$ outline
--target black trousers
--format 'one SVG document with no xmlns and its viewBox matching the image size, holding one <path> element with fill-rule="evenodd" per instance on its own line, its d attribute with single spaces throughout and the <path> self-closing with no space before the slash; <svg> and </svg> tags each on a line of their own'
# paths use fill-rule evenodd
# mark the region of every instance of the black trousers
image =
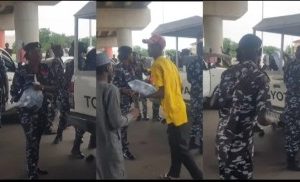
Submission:
<svg viewBox="0 0 300 182">
<path fill-rule="evenodd" d="M 189 138 L 190 124 L 185 124 L 178 126 L 172 125 L 174 124 L 169 124 L 167 129 L 169 145 L 170 145 L 171 157 L 171 166 L 168 175 L 172 177 L 178 178 L 180 175 L 181 166 L 182 164 L 186 167 L 193 179 L 203 179 L 203 175 L 201 170 L 199 169 L 190 152 L 189 151 L 189 144 L 188 146 Z"/>
</svg>

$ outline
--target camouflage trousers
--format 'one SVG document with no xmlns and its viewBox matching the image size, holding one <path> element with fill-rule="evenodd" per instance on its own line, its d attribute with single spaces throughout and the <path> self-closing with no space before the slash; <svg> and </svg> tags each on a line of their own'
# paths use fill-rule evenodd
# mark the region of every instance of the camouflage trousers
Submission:
<svg viewBox="0 0 300 182">
<path fill-rule="evenodd" d="M 142 103 L 142 111 L 143 117 L 147 117 L 147 99 L 146 98 L 143 98 L 139 99 L 135 99 L 134 102 L 135 108 L 139 108 L 137 109 L 141 110 L 140 107 L 139 101 L 143 102 Z"/>
<path fill-rule="evenodd" d="M 59 109 L 60 113 L 58 127 L 57 132 L 57 136 L 62 136 L 63 131 L 64 131 L 67 126 L 67 114 L 70 110 L 69 98 L 69 94 L 66 92 L 61 92 L 59 105 Z M 83 132 L 79 131 L 78 134 L 82 133 Z M 83 137 L 83 134 L 82 135 Z"/>
<path fill-rule="evenodd" d="M 37 177 L 38 164 L 39 160 L 39 150 L 41 137 L 45 128 L 46 124 L 47 117 L 45 113 L 35 114 L 34 114 L 30 111 L 26 109 L 20 109 L 19 113 L 21 126 L 22 126 L 25 134 L 26 140 L 26 152 L 27 170 L 28 176 L 30 179 L 34 177 Z"/>
<path fill-rule="evenodd" d="M 192 123 L 192 127 L 190 133 L 190 137 L 195 139 L 195 144 L 199 145 L 201 146 L 203 142 L 203 107 L 201 102 L 201 98 L 196 100 L 196 99 L 191 98 L 190 113 L 190 118 Z"/>
<path fill-rule="evenodd" d="M 296 95 L 286 94 L 286 106 L 284 111 L 281 117 L 281 119 L 284 125 L 285 145 L 285 149 L 288 154 L 291 155 L 296 155 L 300 148 L 300 97 Z"/>
<path fill-rule="evenodd" d="M 122 149 L 123 153 L 127 152 L 129 150 L 128 145 L 129 145 L 128 138 L 128 126 L 124 126 L 126 127 L 122 127 L 121 130 L 121 137 Z M 128 106 L 121 107 L 121 112 L 123 116 L 126 116 L 129 112 L 130 108 L 129 104 Z"/>
<path fill-rule="evenodd" d="M 220 143 L 217 143 L 218 160 L 219 166 L 219 174 L 221 179 L 229 180 L 230 179 L 248 179 L 248 180 L 253 178 L 253 158 L 254 148 L 252 144 L 250 145 L 241 140 L 231 141 L 226 141 L 225 136 L 219 136 L 221 135 L 217 136 L 217 141 Z"/>
</svg>

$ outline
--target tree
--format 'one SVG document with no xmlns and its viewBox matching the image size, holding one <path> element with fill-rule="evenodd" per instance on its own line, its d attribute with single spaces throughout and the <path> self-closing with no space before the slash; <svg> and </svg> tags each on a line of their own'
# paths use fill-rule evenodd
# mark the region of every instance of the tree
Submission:
<svg viewBox="0 0 300 182">
<path fill-rule="evenodd" d="M 228 54 L 232 57 L 236 57 L 236 49 L 238 48 L 238 44 L 230 39 L 228 38 L 224 38 L 223 41 L 223 52 L 224 54 Z"/>
<path fill-rule="evenodd" d="M 148 50 L 140 47 L 141 46 L 134 46 L 133 49 L 134 52 L 136 52 L 142 56 L 140 57 L 148 57 L 149 55 L 148 54 Z"/>
<path fill-rule="evenodd" d="M 280 50 L 279 48 L 272 46 L 263 46 L 263 53 L 266 54 L 270 55 Z"/>
<path fill-rule="evenodd" d="M 285 54 L 286 52 L 289 56 L 293 56 L 294 52 L 293 49 L 294 51 L 294 46 L 289 46 L 291 45 L 287 46 L 286 51 L 285 49 Z"/>
<path fill-rule="evenodd" d="M 171 58 L 172 58 L 176 57 L 176 50 L 172 49 L 168 49 L 170 50 L 165 50 L 165 54 L 169 56 Z"/>
</svg>

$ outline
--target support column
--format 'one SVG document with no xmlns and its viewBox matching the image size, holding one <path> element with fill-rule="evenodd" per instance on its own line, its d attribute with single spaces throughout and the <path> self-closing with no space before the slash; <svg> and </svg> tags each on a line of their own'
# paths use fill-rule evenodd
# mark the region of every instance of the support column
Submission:
<svg viewBox="0 0 300 182">
<path fill-rule="evenodd" d="M 118 29 L 117 32 L 117 39 L 118 47 L 123 46 L 127 46 L 132 47 L 132 31 L 129 29 Z"/>
<path fill-rule="evenodd" d="M 212 49 L 212 53 L 217 53 L 222 54 L 221 47 L 223 47 L 223 21 L 220 17 L 210 16 L 204 16 L 203 21 L 205 45 L 204 46 L 204 50 L 205 52 L 209 52 L 210 47 Z"/>
<path fill-rule="evenodd" d="M 5 30 L 0 30 L 0 48 L 5 48 Z"/>
<path fill-rule="evenodd" d="M 15 38 L 17 49 L 18 50 L 22 47 L 22 43 L 26 44 L 30 42 L 37 41 L 39 41 L 39 34 L 38 13 L 38 4 L 29 1 L 25 2 L 19 1 L 21 2 L 16 2 L 14 5 L 14 16 L 15 34 Z"/>
<path fill-rule="evenodd" d="M 178 37 L 176 37 L 176 66 L 179 67 L 179 60 L 178 57 L 179 59 L 178 50 Z"/>
</svg>

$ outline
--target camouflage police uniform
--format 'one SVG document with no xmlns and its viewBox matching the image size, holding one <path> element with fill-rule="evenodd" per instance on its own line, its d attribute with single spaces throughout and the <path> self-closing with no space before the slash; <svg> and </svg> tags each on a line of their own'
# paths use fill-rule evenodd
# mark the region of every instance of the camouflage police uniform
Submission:
<svg viewBox="0 0 300 182">
<path fill-rule="evenodd" d="M 135 79 L 134 72 L 134 68 L 130 65 L 124 65 L 123 63 L 119 63 L 119 64 L 115 66 L 115 74 L 113 82 L 113 84 L 117 86 L 119 89 L 124 88 L 130 89 L 128 82 L 129 82 Z M 121 93 L 120 98 L 120 103 L 121 111 L 122 115 L 126 115 L 130 112 L 131 106 L 132 102 L 133 104 L 133 99 L 132 97 Z M 128 144 L 127 136 L 128 126 L 121 128 L 122 142 L 122 147 L 123 153 L 129 151 L 128 146 L 129 142 Z"/>
<path fill-rule="evenodd" d="M 39 156 L 39 148 L 41 137 L 45 128 L 47 120 L 47 114 L 48 110 L 47 105 L 47 98 L 44 91 L 44 98 L 42 107 L 36 112 L 30 109 L 24 108 L 18 108 L 20 118 L 20 122 L 22 126 L 25 133 L 26 139 L 26 151 L 27 167 L 28 175 L 30 179 L 38 177 L 37 176 Z M 22 65 L 16 70 L 11 87 L 10 93 L 12 97 L 12 102 L 18 102 L 24 90 L 30 86 L 34 80 L 34 74 L 29 72 L 29 65 Z M 51 85 L 50 83 L 55 81 L 53 76 L 50 71 L 49 67 L 45 64 L 40 64 L 40 72 L 37 76 L 37 81 L 44 85 Z"/>
<path fill-rule="evenodd" d="M 57 136 L 61 137 L 64 129 L 65 129 L 67 120 L 66 119 L 66 112 L 69 110 L 68 105 L 68 95 L 67 91 L 65 78 L 64 71 L 64 64 L 61 58 L 55 58 L 52 63 L 51 67 L 51 71 L 53 75 L 55 75 L 56 86 L 57 84 L 58 86 L 58 90 L 53 94 L 52 99 L 52 105 L 57 106 L 58 101 L 59 102 L 59 106 L 60 114 L 58 127 L 57 132 Z"/>
<path fill-rule="evenodd" d="M 47 95 L 48 105 L 48 111 L 49 109 L 48 116 L 48 121 L 46 127 L 47 130 L 50 131 L 54 120 L 57 113 L 58 105 L 57 106 L 59 100 L 61 100 L 60 97 L 62 90 L 62 86 L 64 77 L 64 73 L 63 62 L 61 59 L 62 58 L 54 58 L 52 64 L 51 62 L 50 70 L 52 74 L 53 75 L 55 76 L 55 80 L 50 84 L 53 84 L 58 85 L 58 89 L 55 93 L 49 94 Z"/>
<path fill-rule="evenodd" d="M 220 111 L 219 109 L 220 120 L 218 125 L 216 141 L 218 154 L 219 168 L 219 174 L 222 179 L 251 179 L 253 176 L 253 163 L 252 161 L 254 152 L 253 137 L 253 129 L 257 121 L 257 114 L 265 111 L 266 107 L 270 102 L 268 94 L 269 88 L 268 84 L 269 80 L 266 74 L 260 70 L 258 66 L 253 61 L 246 61 L 233 66 L 224 72 L 221 77 L 220 88 L 218 92 Z"/>
<path fill-rule="evenodd" d="M 2 90 L 5 88 L 2 86 L 0 88 L 0 127 L 1 129 L 2 121 L 2 112 L 5 107 L 5 102 L 4 97 L 5 99 L 5 93 L 4 95 L 5 90 Z M 5 84 L 5 79 L 6 71 L 5 64 L 3 60 L 4 59 L 0 59 L 0 85 L 6 85 Z"/>
<path fill-rule="evenodd" d="M 284 70 L 284 81 L 287 89 L 285 101 L 286 103 L 285 109 L 282 115 L 282 121 L 284 125 L 285 141 L 285 148 L 288 155 L 293 157 L 294 156 L 298 153 L 300 145 L 300 61 L 297 61 L 297 60 L 292 62 L 288 63 Z"/>
<path fill-rule="evenodd" d="M 202 81 L 203 75 L 202 64 L 201 60 L 197 60 L 200 58 L 196 58 L 188 65 L 187 70 L 187 79 L 190 83 L 191 85 L 190 98 L 190 109 L 192 123 L 192 127 L 191 131 L 190 136 L 195 139 L 195 144 L 200 145 L 198 146 L 202 147 L 203 125 L 203 84 L 202 86 L 203 79 Z"/>
</svg>

